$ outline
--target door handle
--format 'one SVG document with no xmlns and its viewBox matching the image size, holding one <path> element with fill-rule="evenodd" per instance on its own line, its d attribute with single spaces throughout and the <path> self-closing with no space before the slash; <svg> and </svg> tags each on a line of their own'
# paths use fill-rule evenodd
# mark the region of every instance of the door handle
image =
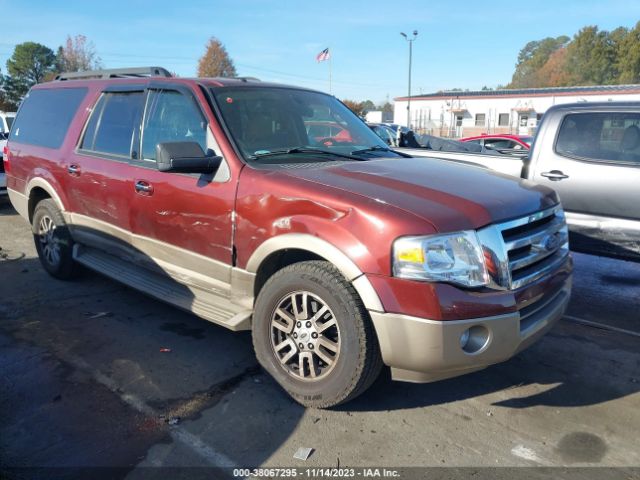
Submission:
<svg viewBox="0 0 640 480">
<path fill-rule="evenodd" d="M 558 181 L 564 179 L 569 178 L 569 176 L 564 174 L 562 171 L 558 170 L 552 170 L 548 172 L 543 172 L 542 171 L 541 176 L 548 178 L 552 181 Z"/>
<path fill-rule="evenodd" d="M 135 182 L 135 188 L 136 192 L 142 195 L 152 195 L 154 190 L 152 185 L 149 183 L 145 181 L 141 180 Z"/>
<path fill-rule="evenodd" d="M 68 166 L 67 170 L 70 175 L 75 176 L 79 176 L 81 172 L 81 170 L 79 166 L 74 164 L 72 164 Z"/>
</svg>

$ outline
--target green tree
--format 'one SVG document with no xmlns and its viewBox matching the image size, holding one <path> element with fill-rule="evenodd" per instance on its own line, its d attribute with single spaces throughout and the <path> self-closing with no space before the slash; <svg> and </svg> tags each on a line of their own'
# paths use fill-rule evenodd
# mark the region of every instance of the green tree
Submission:
<svg viewBox="0 0 640 480">
<path fill-rule="evenodd" d="M 616 65 L 616 49 L 608 31 L 599 31 L 597 26 L 588 26 L 579 31 L 567 47 L 566 67 L 571 85 L 603 85 L 616 83 L 618 75 Z"/>
<path fill-rule="evenodd" d="M 387 101 L 382 105 L 379 106 L 378 109 L 386 113 L 390 113 L 393 114 L 394 112 L 394 105 Z"/>
<path fill-rule="evenodd" d="M 0 110 L 2 111 L 13 110 L 13 105 L 9 102 L 7 98 L 5 88 L 6 78 L 2 73 L 0 69 Z"/>
<path fill-rule="evenodd" d="M 33 42 L 25 42 L 15 47 L 12 57 L 6 63 L 9 75 L 30 87 L 37 83 L 41 82 L 47 74 L 54 70 L 56 57 L 53 51 L 46 46 Z"/>
<path fill-rule="evenodd" d="M 627 84 L 636 83 L 640 83 L 640 21 L 623 37 L 617 43 L 617 57 L 618 83 Z M 617 30 L 611 33 L 616 33 Z"/>
<path fill-rule="evenodd" d="M 377 110 L 377 108 L 375 104 L 370 100 L 367 100 L 361 103 L 363 114 L 366 114 L 367 112 Z"/>
<path fill-rule="evenodd" d="M 2 88 L 3 90 L 3 105 L 0 109 L 7 111 L 15 111 L 18 107 L 24 96 L 28 91 L 30 87 L 25 81 L 19 78 L 10 76 L 4 76 Z"/>
<path fill-rule="evenodd" d="M 216 37 L 211 37 L 208 41 L 205 48 L 205 52 L 199 60 L 197 72 L 198 77 L 235 77 L 237 74 L 234 64 L 223 44 Z"/>
<path fill-rule="evenodd" d="M 563 47 L 570 41 L 569 37 L 565 36 L 560 36 L 555 38 L 548 37 L 541 40 L 528 42 L 519 53 L 515 70 L 511 82 L 506 88 L 530 88 L 538 86 L 540 80 L 538 77 L 538 72 L 546 63 L 554 52 Z"/>
</svg>

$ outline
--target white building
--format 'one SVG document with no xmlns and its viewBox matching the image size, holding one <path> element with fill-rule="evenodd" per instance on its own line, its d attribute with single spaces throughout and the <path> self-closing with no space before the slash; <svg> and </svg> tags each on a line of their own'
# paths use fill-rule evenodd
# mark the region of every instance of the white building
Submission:
<svg viewBox="0 0 640 480">
<path fill-rule="evenodd" d="M 614 86 L 558 87 L 551 88 L 471 91 L 446 91 L 410 97 L 410 122 L 413 129 L 419 133 L 455 138 L 478 135 L 485 133 L 504 133 L 530 135 L 534 134 L 539 121 L 546 110 L 556 104 L 589 101 L 640 101 L 640 85 L 616 85 Z M 407 126 L 407 96 L 395 98 L 394 123 Z"/>
<path fill-rule="evenodd" d="M 391 112 L 377 111 L 370 111 L 366 113 L 365 118 L 366 122 L 371 123 L 392 123 L 393 119 L 393 116 Z"/>
</svg>

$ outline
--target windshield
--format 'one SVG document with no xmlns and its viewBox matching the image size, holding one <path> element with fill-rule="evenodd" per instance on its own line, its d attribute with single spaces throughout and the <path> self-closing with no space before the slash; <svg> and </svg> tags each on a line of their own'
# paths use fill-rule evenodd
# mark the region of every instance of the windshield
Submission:
<svg viewBox="0 0 640 480">
<path fill-rule="evenodd" d="M 530 136 L 526 136 L 524 137 L 520 137 L 520 140 L 527 144 L 530 147 L 534 139 L 534 137 Z"/>
<path fill-rule="evenodd" d="M 322 93 L 278 87 L 225 87 L 211 88 L 225 123 L 246 160 L 259 161 L 263 158 L 277 158 L 277 162 L 308 161 L 310 156 L 324 155 L 330 157 L 335 154 L 336 158 L 327 158 L 330 160 L 349 159 L 343 155 L 355 155 L 354 160 L 385 156 L 401 156 L 388 150 L 387 144 L 345 106 L 333 97 Z"/>
<path fill-rule="evenodd" d="M 7 125 L 8 131 L 10 131 L 14 118 L 13 116 L 6 116 L 5 118 Z"/>
</svg>

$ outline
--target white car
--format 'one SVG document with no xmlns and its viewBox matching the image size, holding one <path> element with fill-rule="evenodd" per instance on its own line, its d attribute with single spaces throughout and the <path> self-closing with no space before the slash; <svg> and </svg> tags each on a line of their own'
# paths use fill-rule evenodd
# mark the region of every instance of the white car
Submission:
<svg viewBox="0 0 640 480">
<path fill-rule="evenodd" d="M 3 160 L 3 149 L 7 142 L 7 139 L 15 116 L 15 112 L 6 112 L 0 111 L 0 196 L 7 195 L 6 182 Z"/>
</svg>

